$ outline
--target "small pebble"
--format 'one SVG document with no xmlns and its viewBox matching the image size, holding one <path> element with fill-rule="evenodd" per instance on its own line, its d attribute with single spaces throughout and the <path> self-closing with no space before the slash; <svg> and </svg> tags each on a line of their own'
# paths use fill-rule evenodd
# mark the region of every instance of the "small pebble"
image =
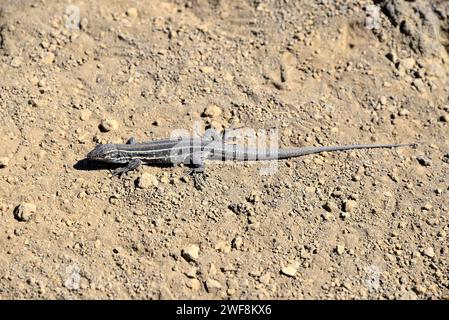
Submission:
<svg viewBox="0 0 449 320">
<path fill-rule="evenodd" d="M 441 160 L 444 162 L 449 164 L 449 153 L 445 153 L 447 154 L 444 154 Z"/>
<path fill-rule="evenodd" d="M 163 175 L 160 179 L 160 182 L 164 184 L 166 184 L 170 183 L 170 179 L 167 175 Z M 175 180 L 174 178 L 173 183 L 175 183 L 176 178 Z"/>
<path fill-rule="evenodd" d="M 336 251 L 338 255 L 342 255 L 345 251 L 345 246 L 343 245 L 337 245 L 335 249 L 335 251 Z"/>
<path fill-rule="evenodd" d="M 426 289 L 426 288 L 421 285 L 417 285 L 414 287 L 414 291 L 418 294 L 425 294 L 427 290 Z"/>
<path fill-rule="evenodd" d="M 415 66 L 416 62 L 414 58 L 404 58 L 406 59 L 401 59 L 399 62 L 399 67 L 401 67 L 405 69 L 405 70 L 409 70 L 413 68 Z"/>
<path fill-rule="evenodd" d="M 331 212 L 338 212 L 339 210 L 338 205 L 333 202 L 327 202 L 323 207 L 326 211 Z"/>
<path fill-rule="evenodd" d="M 342 286 L 348 290 L 351 290 L 352 289 L 352 285 L 350 281 L 349 280 L 345 280 L 342 284 Z"/>
<path fill-rule="evenodd" d="M 144 173 L 138 178 L 137 179 L 137 187 L 138 187 L 142 189 L 146 189 L 152 187 L 157 187 L 159 183 L 158 182 L 157 178 L 152 174 L 148 173 Z"/>
<path fill-rule="evenodd" d="M 340 215 L 343 220 L 345 220 L 349 218 L 350 218 L 351 214 L 348 212 L 342 212 Z"/>
<path fill-rule="evenodd" d="M 40 79 L 37 84 L 39 88 L 42 88 L 47 86 L 47 82 L 46 79 Z"/>
<path fill-rule="evenodd" d="M 206 74 L 210 74 L 214 72 L 214 68 L 209 66 L 203 66 L 205 67 L 201 67 L 200 70 L 202 72 Z"/>
<path fill-rule="evenodd" d="M 80 113 L 80 117 L 79 115 L 80 120 L 85 121 L 89 120 L 89 119 L 91 116 L 92 112 L 89 110 L 81 110 Z"/>
<path fill-rule="evenodd" d="M 227 290 L 227 294 L 230 296 L 234 295 L 236 291 L 236 289 L 230 288 Z"/>
<path fill-rule="evenodd" d="M 385 191 L 384 194 L 384 196 L 389 198 L 393 197 L 393 194 L 389 191 Z"/>
<path fill-rule="evenodd" d="M 9 158 L 7 157 L 0 157 L 0 168 L 4 168 L 8 166 L 9 162 Z"/>
<path fill-rule="evenodd" d="M 186 274 L 185 275 L 189 278 L 195 278 L 197 273 L 197 269 L 196 267 L 192 267 L 184 273 Z"/>
<path fill-rule="evenodd" d="M 181 255 L 187 262 L 196 261 L 199 257 L 199 247 L 196 245 L 193 244 L 185 248 L 181 251 Z"/>
<path fill-rule="evenodd" d="M 439 117 L 439 121 L 443 122 L 447 122 L 445 123 L 449 122 L 449 116 L 448 114 L 444 114 L 446 115 L 443 115 Z"/>
<path fill-rule="evenodd" d="M 134 18 L 138 16 L 138 10 L 136 8 L 132 7 L 130 8 L 128 8 L 126 12 L 126 15 L 130 17 Z"/>
<path fill-rule="evenodd" d="M 344 202 L 343 209 L 344 212 L 353 212 L 357 206 L 357 202 L 354 200 L 346 200 L 348 201 Z"/>
<path fill-rule="evenodd" d="M 203 113 L 203 116 L 212 118 L 216 118 L 220 116 L 222 113 L 222 109 L 215 105 L 211 105 L 207 107 L 206 108 Z"/>
<path fill-rule="evenodd" d="M 252 203 L 256 203 L 260 201 L 260 195 L 254 192 L 247 198 L 248 202 Z"/>
<path fill-rule="evenodd" d="M 281 271 L 282 274 L 290 277 L 294 277 L 296 274 L 297 270 L 299 266 L 299 264 L 298 263 L 295 263 L 291 264 L 282 268 Z"/>
<path fill-rule="evenodd" d="M 99 127 L 102 132 L 107 132 L 115 130 L 118 128 L 118 123 L 116 120 L 109 118 L 103 119 Z"/>
<path fill-rule="evenodd" d="M 398 60 L 397 54 L 395 52 L 391 51 L 392 52 L 388 52 L 386 55 L 386 56 L 391 62 L 396 63 Z"/>
<path fill-rule="evenodd" d="M 316 188 L 312 186 L 308 186 L 304 188 L 304 191 L 307 193 L 314 193 L 316 192 Z"/>
<path fill-rule="evenodd" d="M 419 156 L 416 158 L 419 164 L 423 166 L 431 166 L 432 162 L 431 159 L 428 158 L 424 156 Z"/>
<path fill-rule="evenodd" d="M 152 123 L 152 125 L 156 126 L 160 126 L 164 124 L 164 119 L 160 118 L 155 119 Z"/>
<path fill-rule="evenodd" d="M 223 253 L 229 253 L 231 250 L 231 246 L 229 246 L 228 242 L 224 241 L 220 241 L 216 244 L 215 249 L 216 250 Z"/>
<path fill-rule="evenodd" d="M 37 107 L 38 108 L 47 106 L 47 104 L 46 100 L 42 99 L 38 99 L 35 98 L 31 99 L 30 98 L 29 104 L 33 106 L 33 107 Z"/>
<path fill-rule="evenodd" d="M 20 67 L 23 63 L 23 59 L 19 57 L 16 57 L 12 59 L 11 64 L 12 67 L 16 68 Z"/>
<path fill-rule="evenodd" d="M 412 84 L 413 84 L 413 85 L 418 91 L 422 93 L 426 92 L 426 86 L 424 82 L 422 81 L 424 80 L 419 79 L 415 79 Z"/>
<path fill-rule="evenodd" d="M 216 280 L 209 278 L 206 281 L 205 286 L 206 284 L 206 290 L 210 293 L 215 293 L 220 290 L 221 290 L 222 287 L 221 283 Z"/>
<path fill-rule="evenodd" d="M 226 73 L 223 75 L 223 79 L 226 81 L 231 81 L 235 78 L 229 73 Z"/>
<path fill-rule="evenodd" d="M 185 285 L 193 291 L 198 291 L 200 289 L 201 285 L 200 281 L 196 279 L 189 279 Z"/>
<path fill-rule="evenodd" d="M 270 273 L 265 273 L 265 274 L 260 276 L 259 279 L 260 282 L 266 285 L 268 285 L 270 281 L 271 277 Z"/>
<path fill-rule="evenodd" d="M 46 52 L 42 55 L 41 62 L 44 64 L 48 65 L 53 63 L 55 58 L 55 55 L 51 52 Z"/>
<path fill-rule="evenodd" d="M 79 24 L 81 30 L 87 30 L 89 22 L 87 18 L 85 17 L 83 18 L 82 18 Z"/>
<path fill-rule="evenodd" d="M 234 238 L 231 243 L 232 248 L 239 250 L 243 245 L 243 241 L 242 237 L 238 236 Z"/>
<path fill-rule="evenodd" d="M 335 220 L 335 216 L 331 213 L 330 212 L 326 212 L 322 214 L 322 218 L 326 221 L 330 221 Z"/>
<path fill-rule="evenodd" d="M 427 247 L 429 248 L 425 248 L 423 252 L 423 254 L 430 258 L 433 258 L 435 256 L 435 252 L 433 248 L 431 247 Z"/>
<path fill-rule="evenodd" d="M 113 253 L 118 254 L 122 251 L 122 248 L 119 246 L 117 246 L 112 249 Z"/>
<path fill-rule="evenodd" d="M 14 209 L 14 215 L 17 220 L 22 221 L 27 221 L 31 220 L 34 215 L 36 211 L 36 205 L 32 203 L 23 203 L 19 205 Z"/>
</svg>

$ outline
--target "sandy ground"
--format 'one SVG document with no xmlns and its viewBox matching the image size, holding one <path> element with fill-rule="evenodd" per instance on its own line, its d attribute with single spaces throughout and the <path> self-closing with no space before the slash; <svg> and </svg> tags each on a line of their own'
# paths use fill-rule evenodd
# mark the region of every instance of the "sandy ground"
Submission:
<svg viewBox="0 0 449 320">
<path fill-rule="evenodd" d="M 445 1 L 330 1 L 232 0 L 116 1 L 2 0 L 0 7 L 0 219 L 0 298 L 132 299 L 448 299 L 449 165 L 449 4 Z M 281 161 L 272 175 L 260 175 L 263 164 L 209 163 L 205 189 L 196 190 L 184 167 L 164 168 L 145 166 L 120 178 L 111 176 L 111 169 L 86 170 L 76 164 L 98 143 L 123 142 L 132 136 L 142 141 L 169 137 L 175 129 L 191 130 L 197 123 L 218 129 L 245 127 L 256 129 L 279 128 L 280 146 L 306 146 L 382 142 L 419 142 L 418 148 L 363 150 L 322 154 Z"/>
</svg>

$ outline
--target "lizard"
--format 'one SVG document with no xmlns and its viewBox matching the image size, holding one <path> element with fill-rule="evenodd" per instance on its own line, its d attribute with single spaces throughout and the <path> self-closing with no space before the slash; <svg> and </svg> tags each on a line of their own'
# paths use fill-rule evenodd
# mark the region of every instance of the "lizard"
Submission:
<svg viewBox="0 0 449 320">
<path fill-rule="evenodd" d="M 243 161 L 254 160 L 258 161 L 265 160 L 275 160 L 298 157 L 325 152 L 344 151 L 358 149 L 386 148 L 409 147 L 416 147 L 417 143 L 391 144 L 382 143 L 372 144 L 356 144 L 325 146 L 272 149 L 261 149 L 245 147 L 232 144 L 226 144 L 224 139 L 204 138 L 180 138 L 174 139 L 168 139 L 137 143 L 136 139 L 131 138 L 124 144 L 99 144 L 91 151 L 87 155 L 85 159 L 115 164 L 121 164 L 122 166 L 113 171 L 113 175 L 121 175 L 129 171 L 136 170 L 141 164 L 154 165 L 165 165 L 169 164 L 174 165 L 182 163 L 186 164 L 191 167 L 190 174 L 203 174 L 205 171 L 205 160 L 228 160 Z"/>
</svg>

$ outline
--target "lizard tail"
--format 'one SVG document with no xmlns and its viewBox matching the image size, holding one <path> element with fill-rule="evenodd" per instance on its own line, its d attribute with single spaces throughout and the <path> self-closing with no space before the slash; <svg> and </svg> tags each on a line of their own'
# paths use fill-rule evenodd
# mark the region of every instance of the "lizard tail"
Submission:
<svg viewBox="0 0 449 320">
<path fill-rule="evenodd" d="M 324 152 L 341 151 L 360 149 L 386 148 L 411 147 L 416 148 L 417 143 L 409 143 L 405 144 L 362 144 L 346 145 L 326 146 L 312 147 L 292 148 L 280 149 L 278 153 L 278 159 L 296 157 L 306 155 L 320 153 Z"/>
</svg>

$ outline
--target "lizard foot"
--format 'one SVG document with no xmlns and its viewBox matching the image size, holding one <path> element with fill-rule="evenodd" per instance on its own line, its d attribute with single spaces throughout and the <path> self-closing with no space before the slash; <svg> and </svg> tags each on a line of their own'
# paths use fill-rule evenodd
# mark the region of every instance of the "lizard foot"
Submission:
<svg viewBox="0 0 449 320">
<path fill-rule="evenodd" d="M 188 170 L 187 175 L 188 175 L 192 176 L 194 183 L 195 190 L 196 189 L 200 191 L 203 190 L 206 184 L 205 174 L 203 169 L 201 168 L 190 168 L 192 169 Z"/>
<path fill-rule="evenodd" d="M 203 190 L 206 185 L 205 174 L 203 173 L 194 173 L 192 174 L 194 182 L 194 187 L 198 190 L 200 191 Z"/>
</svg>

